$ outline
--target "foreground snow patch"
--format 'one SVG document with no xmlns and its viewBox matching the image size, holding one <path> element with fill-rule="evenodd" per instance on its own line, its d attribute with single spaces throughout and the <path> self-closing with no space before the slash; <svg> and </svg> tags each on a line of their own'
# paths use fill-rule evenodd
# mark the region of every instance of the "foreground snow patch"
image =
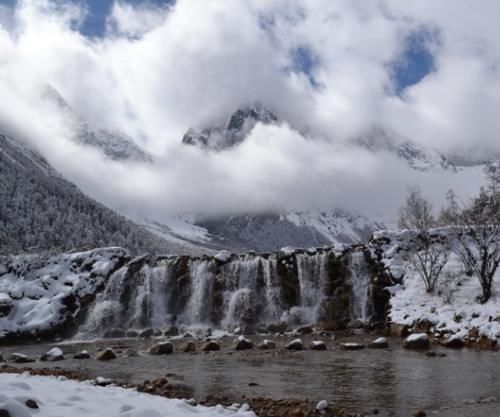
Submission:
<svg viewBox="0 0 500 417">
<path fill-rule="evenodd" d="M 33 416 L 44 417 L 161 417 L 173 416 L 178 417 L 196 416 L 201 417 L 219 417 L 223 416 L 242 417 L 256 417 L 254 413 L 248 410 L 248 405 L 236 411 L 231 411 L 220 406 L 212 407 L 192 406 L 183 400 L 172 400 L 115 387 L 99 387 L 62 378 L 6 374 L 1 374 L 0 379 L 0 410 L 7 410 L 11 417 L 29 417 Z M 34 400 L 39 406 L 39 410 L 28 408 L 25 404 L 27 400 Z"/>
</svg>

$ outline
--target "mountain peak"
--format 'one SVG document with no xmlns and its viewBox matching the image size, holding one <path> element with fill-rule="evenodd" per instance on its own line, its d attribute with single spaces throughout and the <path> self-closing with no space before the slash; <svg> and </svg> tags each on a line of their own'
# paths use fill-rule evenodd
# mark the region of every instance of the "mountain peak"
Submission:
<svg viewBox="0 0 500 417">
<path fill-rule="evenodd" d="M 204 128 L 200 130 L 194 129 L 189 129 L 182 139 L 182 143 L 186 145 L 191 145 L 216 150 L 223 150 L 237 145 L 243 142 L 246 137 L 258 122 L 267 125 L 277 123 L 279 119 L 274 113 L 260 103 L 253 103 L 255 104 L 240 107 L 232 113 L 225 123 Z"/>
</svg>

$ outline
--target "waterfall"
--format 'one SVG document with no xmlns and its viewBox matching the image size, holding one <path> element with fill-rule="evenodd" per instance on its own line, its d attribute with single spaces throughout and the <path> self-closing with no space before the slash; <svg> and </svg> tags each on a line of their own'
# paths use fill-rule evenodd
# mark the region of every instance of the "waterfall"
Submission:
<svg viewBox="0 0 500 417">
<path fill-rule="evenodd" d="M 318 318 L 319 310 L 322 301 L 325 295 L 325 287 L 327 282 L 328 274 L 327 268 L 328 254 L 323 252 L 312 254 L 296 254 L 297 264 L 297 273 L 300 286 L 300 305 L 292 309 L 291 314 L 295 316 L 298 322 L 306 324 L 311 324 L 316 322 Z"/>
<path fill-rule="evenodd" d="M 84 323 L 80 327 L 77 338 L 101 337 L 113 329 L 139 331 L 147 328 L 162 330 L 172 325 L 187 327 L 211 327 L 231 330 L 236 327 L 264 325 L 284 321 L 291 326 L 299 324 L 313 324 L 320 320 L 320 313 L 338 321 L 338 308 L 347 312 L 343 316 L 358 320 L 367 321 L 372 313 L 371 298 L 371 277 L 362 249 L 344 253 L 336 253 L 327 248 L 313 252 L 298 251 L 290 254 L 244 255 L 234 255 L 225 263 L 210 257 L 172 257 L 164 258 L 146 257 L 123 267 L 108 278 L 103 289 L 88 308 Z M 350 301 L 346 302 L 345 297 L 348 292 Z M 348 265 L 345 270 L 337 265 Z"/>
<path fill-rule="evenodd" d="M 370 295 L 371 283 L 371 277 L 370 272 L 366 263 L 364 251 L 357 249 L 352 252 L 350 259 L 350 266 L 352 290 L 351 299 L 351 316 L 352 320 L 358 320 L 364 323 L 368 322 L 372 313 L 373 308 Z"/>
</svg>

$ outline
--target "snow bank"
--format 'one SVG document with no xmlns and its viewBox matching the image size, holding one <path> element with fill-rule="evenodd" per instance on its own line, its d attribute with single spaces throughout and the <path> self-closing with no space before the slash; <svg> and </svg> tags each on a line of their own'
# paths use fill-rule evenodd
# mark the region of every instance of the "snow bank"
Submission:
<svg viewBox="0 0 500 417">
<path fill-rule="evenodd" d="M 94 385 L 67 380 L 65 378 L 43 377 L 24 375 L 1 374 L 0 379 L 0 410 L 7 410 L 12 417 L 98 417 L 102 416 L 131 417 L 165 417 L 169 416 L 182 417 L 221 417 L 225 416 L 242 417 L 256 417 L 254 413 L 248 410 L 248 406 L 244 406 L 234 412 L 220 406 L 212 407 L 192 406 L 183 400 L 173 400 L 141 393 L 116 387 L 99 387 Z M 31 409 L 25 405 L 27 400 L 34 400 L 40 409 Z"/>
<path fill-rule="evenodd" d="M 407 230 L 398 232 L 384 231 L 375 233 L 370 245 L 373 252 L 377 252 L 383 262 L 396 280 L 402 279 L 402 283 L 389 288 L 392 295 L 390 302 L 391 306 L 390 316 L 391 322 L 412 327 L 416 325 L 426 323 L 431 326 L 430 330 L 437 335 L 456 335 L 462 337 L 485 337 L 493 340 L 500 337 L 500 296 L 498 292 L 485 304 L 480 304 L 476 298 L 482 293 L 477 277 L 470 277 L 466 275 L 457 256 L 451 253 L 449 260 L 441 276 L 441 280 L 436 289 L 435 294 L 430 294 L 426 292 L 424 283 L 409 261 L 409 251 L 411 240 L 415 238 L 415 233 Z M 431 231 L 436 242 L 445 241 L 452 245 L 450 228 L 442 228 Z M 494 279 L 494 289 L 500 289 L 500 269 Z"/>
<path fill-rule="evenodd" d="M 54 328 L 78 313 L 81 299 L 94 293 L 115 268 L 129 256 L 123 248 L 108 248 L 48 257 L 32 255 L 23 255 L 0 258 L 0 299 L 3 304 L 10 303 L 9 310 L 0 316 L 0 338 L 11 333 L 37 333 Z"/>
</svg>

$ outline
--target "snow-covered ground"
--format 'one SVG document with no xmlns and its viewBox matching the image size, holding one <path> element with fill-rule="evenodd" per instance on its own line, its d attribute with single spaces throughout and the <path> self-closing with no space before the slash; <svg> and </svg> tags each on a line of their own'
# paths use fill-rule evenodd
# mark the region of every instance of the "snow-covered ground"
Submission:
<svg viewBox="0 0 500 417">
<path fill-rule="evenodd" d="M 18 375 L 10 374 L 0 374 L 0 416 L 2 410 L 8 411 L 10 417 L 29 417 L 33 416 L 46 417 L 172 417 L 220 417 L 224 416 L 243 417 L 255 417 L 254 413 L 250 411 L 247 405 L 239 406 L 234 406 L 229 409 L 219 406 L 213 407 L 193 406 L 182 400 L 176 400 L 140 393 L 134 390 L 112 387 L 102 387 L 94 386 L 90 382 L 84 383 L 68 380 L 64 378 L 32 376 L 25 374 Z M 34 401 L 39 409 L 30 408 L 25 404 L 29 400 Z"/>
<path fill-rule="evenodd" d="M 398 279 L 404 275 L 402 284 L 389 288 L 392 294 L 390 302 L 391 306 L 390 318 L 393 323 L 407 325 L 411 327 L 419 321 L 429 321 L 432 325 L 434 331 L 443 334 L 452 334 L 466 338 L 471 334 L 477 333 L 476 337 L 483 336 L 493 340 L 500 338 L 500 296 L 496 290 L 493 296 L 486 304 L 480 304 L 477 299 L 481 293 L 481 289 L 478 279 L 474 276 L 470 277 L 466 275 L 457 256 L 451 253 L 447 264 L 442 274 L 434 295 L 426 292 L 424 282 L 413 268 L 408 259 L 408 242 L 415 233 L 409 231 L 393 232 L 375 232 L 374 237 L 375 241 L 383 242 L 383 261 L 390 270 L 393 276 Z M 494 289 L 500 289 L 500 269 L 495 276 Z M 450 231 L 445 229 L 434 231 L 446 238 Z"/>
<path fill-rule="evenodd" d="M 36 332 L 50 329 L 66 320 L 68 315 L 74 315 L 78 313 L 80 299 L 88 295 L 94 294 L 117 265 L 128 258 L 128 253 L 122 248 L 107 248 L 50 257 L 31 255 L 24 255 L 8 257 L 0 259 L 0 309 L 0 337 L 12 332 Z"/>
</svg>

